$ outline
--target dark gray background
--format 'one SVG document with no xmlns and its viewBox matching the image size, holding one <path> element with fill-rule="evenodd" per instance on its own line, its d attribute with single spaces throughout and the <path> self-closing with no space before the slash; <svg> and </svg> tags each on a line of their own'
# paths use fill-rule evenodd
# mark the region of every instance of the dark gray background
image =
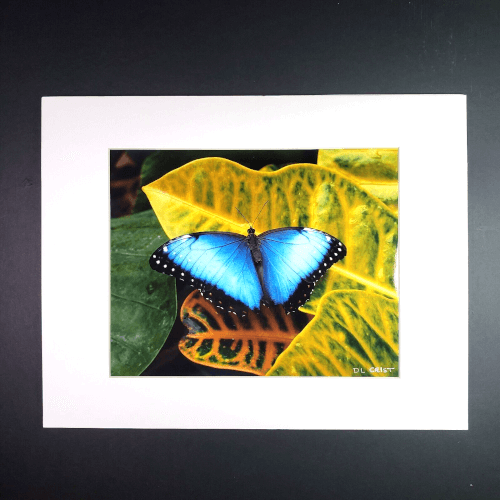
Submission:
<svg viewBox="0 0 500 500">
<path fill-rule="evenodd" d="M 498 213 L 500 106 L 500 9 L 498 0 L 415 1 L 251 2 L 106 2 L 29 1 L 2 2 L 0 44 L 0 188 L 1 346 L 0 350 L 1 410 L 0 493 L 6 499 L 270 498 L 357 499 L 496 499 L 500 496 L 499 417 L 499 307 L 497 299 L 499 231 Z M 346 93 L 463 93 L 468 95 L 470 338 L 469 432 L 405 432 L 179 431 L 42 429 L 40 265 L 40 98 L 45 95 L 134 95 L 341 94 Z M 437 300 L 448 291 L 437 275 L 431 292 Z M 379 408 L 366 408 L 366 412 L 389 412 L 398 401 L 382 401 Z M 443 223 L 454 214 L 452 206 L 428 223 Z M 434 358 L 421 360 L 424 367 L 440 362 L 438 352 Z M 68 233 L 68 244 L 79 236 L 69 228 L 60 228 Z M 466 235 L 457 235 L 457 245 L 467 245 Z M 71 293 L 72 283 L 68 269 L 68 287 L 60 293 Z"/>
</svg>

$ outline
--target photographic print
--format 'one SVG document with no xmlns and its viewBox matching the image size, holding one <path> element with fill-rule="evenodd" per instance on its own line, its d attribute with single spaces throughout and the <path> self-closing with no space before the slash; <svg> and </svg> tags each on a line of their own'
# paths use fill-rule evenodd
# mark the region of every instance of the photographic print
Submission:
<svg viewBox="0 0 500 500">
<path fill-rule="evenodd" d="M 112 376 L 288 376 L 399 377 L 399 313 L 397 283 L 398 218 L 398 150 L 386 148 L 254 151 L 110 150 L 111 248 L 111 300 L 110 371 Z"/>
<path fill-rule="evenodd" d="M 388 96 L 289 96 L 44 98 L 42 102 L 42 215 L 43 377 L 44 427 L 259 429 L 466 429 L 468 392 L 467 307 L 467 247 L 456 243 L 456 234 L 467 236 L 467 150 L 466 97 L 449 95 Z M 427 241 L 439 266 L 439 280 L 448 284 L 448 292 L 438 301 L 421 300 L 429 294 L 430 267 L 422 261 L 423 241 Z M 67 246 L 65 227 L 75 227 L 84 245 L 72 246 L 72 288 L 68 290 L 68 266 L 61 264 L 61 249 Z M 454 215 L 443 224 L 436 217 L 435 203 L 424 203 L 422 196 L 454 207 Z M 392 412 L 365 412 L 385 400 L 398 401 Z M 430 344 L 439 355 L 440 363 L 424 367 Z M 457 184 L 444 202 L 441 195 L 452 175 Z M 92 203 L 79 204 L 71 211 L 76 196 L 87 197 L 92 192 Z M 219 253 L 213 240 L 231 238 Z M 337 401 L 346 401 L 346 411 L 336 411 Z"/>
</svg>

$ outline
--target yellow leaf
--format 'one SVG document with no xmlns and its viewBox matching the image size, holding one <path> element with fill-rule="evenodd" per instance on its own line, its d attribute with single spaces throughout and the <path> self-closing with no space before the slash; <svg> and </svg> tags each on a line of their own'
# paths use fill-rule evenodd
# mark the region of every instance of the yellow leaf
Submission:
<svg viewBox="0 0 500 500">
<path fill-rule="evenodd" d="M 292 342 L 287 350 L 280 355 L 267 375 L 301 376 L 365 376 L 398 377 L 399 342 L 398 325 L 398 301 L 364 291 L 337 291 L 328 293 L 322 300 L 315 317 Z"/>
<path fill-rule="evenodd" d="M 267 165 L 266 165 L 259 170 L 261 172 L 274 172 L 283 167 L 273 164 L 269 164 Z"/>
<path fill-rule="evenodd" d="M 260 314 L 251 312 L 244 318 L 217 310 L 214 305 L 202 297 L 199 291 L 195 290 L 184 301 L 180 316 L 189 333 L 179 341 L 180 352 L 193 362 L 221 369 L 227 369 L 264 375 L 274 363 L 278 355 L 286 349 L 292 340 L 308 322 L 309 318 L 301 313 L 286 315 L 283 307 L 269 308 L 265 307 Z"/>
<path fill-rule="evenodd" d="M 398 211 L 398 149 L 346 149 L 318 150 L 318 164 L 339 172 L 358 184 L 364 189 L 380 199 L 397 215 Z"/>
<path fill-rule="evenodd" d="M 331 268 L 324 279 L 320 280 L 309 302 L 301 309 L 305 312 L 314 313 L 320 299 L 326 292 L 340 288 L 369 289 L 393 298 L 397 297 L 393 279 L 397 241 L 397 217 L 379 200 L 338 172 L 312 164 L 294 164 L 273 172 L 256 172 L 223 158 L 206 158 L 191 162 L 167 174 L 143 188 L 166 234 L 171 238 L 184 234 L 203 231 L 229 231 L 246 234 L 248 226 L 236 209 L 240 210 L 251 223 L 256 218 L 264 203 L 268 201 L 254 225 L 258 233 L 274 228 L 294 226 L 312 227 L 326 232 L 341 240 L 347 246 L 347 256 Z"/>
</svg>

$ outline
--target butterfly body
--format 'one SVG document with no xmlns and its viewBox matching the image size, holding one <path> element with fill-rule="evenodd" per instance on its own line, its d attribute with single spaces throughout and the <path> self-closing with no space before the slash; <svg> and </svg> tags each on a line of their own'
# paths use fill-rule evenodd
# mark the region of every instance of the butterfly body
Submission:
<svg viewBox="0 0 500 500">
<path fill-rule="evenodd" d="M 249 310 L 257 310 L 263 305 L 283 305 L 287 312 L 295 310 L 309 300 L 315 284 L 335 262 L 345 257 L 347 249 L 339 240 L 328 234 L 312 228 L 292 227 L 275 229 L 256 235 L 254 228 L 250 227 L 247 236 L 228 232 L 205 232 L 183 235 L 169 241 L 156 250 L 150 258 L 150 266 L 156 271 L 173 276 L 200 290 L 203 296 L 221 309 L 243 315 Z"/>
</svg>

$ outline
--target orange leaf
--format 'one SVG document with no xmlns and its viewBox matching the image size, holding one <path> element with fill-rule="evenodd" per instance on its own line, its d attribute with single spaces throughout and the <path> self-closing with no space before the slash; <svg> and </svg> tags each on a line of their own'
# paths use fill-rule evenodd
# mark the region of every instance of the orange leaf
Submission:
<svg viewBox="0 0 500 500">
<path fill-rule="evenodd" d="M 185 300 L 181 309 L 181 320 L 190 332 L 178 342 L 181 353 L 193 362 L 217 368 L 234 370 L 263 375 L 271 368 L 279 354 L 285 350 L 296 335 L 302 330 L 312 317 L 300 312 L 287 315 L 282 307 L 269 308 L 263 307 L 261 312 L 250 312 L 246 317 L 242 318 L 230 313 L 216 309 L 211 303 L 203 298 L 198 290 L 194 290 Z"/>
</svg>

